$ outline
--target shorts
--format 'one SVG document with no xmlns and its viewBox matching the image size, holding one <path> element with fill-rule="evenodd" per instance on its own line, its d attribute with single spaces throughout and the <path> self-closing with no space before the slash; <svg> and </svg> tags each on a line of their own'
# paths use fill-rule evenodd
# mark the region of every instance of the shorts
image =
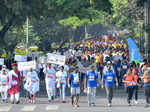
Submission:
<svg viewBox="0 0 150 112">
<path fill-rule="evenodd" d="M 80 87 L 71 87 L 71 95 L 76 95 L 80 94 Z"/>
</svg>

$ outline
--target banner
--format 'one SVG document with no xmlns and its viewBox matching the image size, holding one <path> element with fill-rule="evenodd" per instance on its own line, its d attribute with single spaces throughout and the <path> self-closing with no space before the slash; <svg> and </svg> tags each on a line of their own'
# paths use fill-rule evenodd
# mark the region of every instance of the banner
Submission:
<svg viewBox="0 0 150 112">
<path fill-rule="evenodd" d="M 130 38 L 127 39 L 127 40 L 129 51 L 129 55 L 130 61 L 137 61 L 135 62 L 140 61 L 138 62 L 142 61 L 138 48 L 134 41 Z"/>
<path fill-rule="evenodd" d="M 65 65 L 66 57 L 67 56 L 62 55 L 58 55 L 50 53 L 48 53 L 47 59 L 47 63 L 51 63 L 61 65 Z"/>
<path fill-rule="evenodd" d="M 0 58 L 0 65 L 4 65 L 4 58 Z"/>
<path fill-rule="evenodd" d="M 21 62 L 26 62 L 27 60 L 27 56 L 21 55 L 15 55 L 14 59 L 16 60 L 14 61 Z"/>
<path fill-rule="evenodd" d="M 36 61 L 30 61 L 26 62 L 18 62 L 18 69 L 19 71 L 28 70 L 31 68 L 36 69 Z"/>
</svg>

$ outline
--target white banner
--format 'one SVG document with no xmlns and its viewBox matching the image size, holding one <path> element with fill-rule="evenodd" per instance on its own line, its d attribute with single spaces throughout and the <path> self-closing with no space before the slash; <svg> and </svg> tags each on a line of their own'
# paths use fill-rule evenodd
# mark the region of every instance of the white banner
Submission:
<svg viewBox="0 0 150 112">
<path fill-rule="evenodd" d="M 15 55 L 14 59 L 16 60 L 14 61 L 21 62 L 26 62 L 27 60 L 27 56 L 21 55 Z"/>
<path fill-rule="evenodd" d="M 36 69 L 36 61 L 29 61 L 27 62 L 18 62 L 18 70 L 20 71 L 25 70 L 29 70 L 31 68 Z"/>
<path fill-rule="evenodd" d="M 66 57 L 67 56 L 62 55 L 58 55 L 50 53 L 48 53 L 47 60 L 48 63 L 51 63 L 61 65 L 65 65 Z"/>
<path fill-rule="evenodd" d="M 4 58 L 0 58 L 0 65 L 4 65 Z"/>
</svg>

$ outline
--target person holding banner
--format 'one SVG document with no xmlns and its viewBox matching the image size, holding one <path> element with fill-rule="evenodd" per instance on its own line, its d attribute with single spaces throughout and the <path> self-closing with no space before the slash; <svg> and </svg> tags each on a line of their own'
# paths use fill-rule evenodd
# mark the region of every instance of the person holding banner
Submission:
<svg viewBox="0 0 150 112">
<path fill-rule="evenodd" d="M 30 95 L 31 103 L 35 103 L 35 95 L 39 90 L 39 81 L 38 74 L 34 71 L 33 70 L 31 67 L 29 71 L 27 74 L 27 78 L 26 82 L 28 85 L 27 90 L 29 91 Z"/>
<path fill-rule="evenodd" d="M 8 72 L 7 74 L 6 69 L 3 68 L 0 75 L 0 90 L 2 98 L 2 101 L 6 103 L 7 103 L 7 97 L 8 93 L 7 95 L 8 89 L 8 80 L 7 82 Z"/>
<path fill-rule="evenodd" d="M 72 101 L 71 102 L 72 106 L 79 107 L 78 100 L 79 102 L 79 98 L 81 87 L 80 73 L 78 71 L 78 67 L 76 67 L 73 72 L 69 75 L 68 82 L 68 88 L 71 88 L 71 99 Z M 74 102 L 74 97 L 76 97 L 76 102 Z"/>
<path fill-rule="evenodd" d="M 17 66 L 17 64 L 16 63 L 12 63 L 12 65 L 11 63 L 12 69 L 8 74 L 7 80 L 9 84 L 8 89 L 9 87 L 8 92 L 9 95 L 10 93 L 10 100 L 12 104 L 17 103 L 15 104 L 19 104 L 20 100 L 19 102 L 19 88 L 21 80 L 21 78 L 20 71 L 18 71 Z M 16 101 L 16 102 L 13 101 L 17 100 Z"/>
<path fill-rule="evenodd" d="M 55 73 L 56 73 L 55 69 L 52 67 L 50 63 L 49 62 L 46 66 L 46 69 L 45 67 L 43 71 L 46 76 L 45 78 L 46 84 L 46 88 L 48 96 L 48 101 L 51 102 L 51 100 L 54 100 L 54 96 L 56 87 L 55 88 L 56 81 L 56 77 Z"/>
<path fill-rule="evenodd" d="M 65 99 L 65 93 L 66 85 L 67 73 L 68 72 L 64 71 L 64 66 L 62 66 L 58 69 L 61 69 L 57 72 L 56 73 L 57 80 L 56 78 L 57 86 L 58 89 L 59 87 L 60 97 L 60 101 L 61 103 L 65 103 L 66 102 Z"/>
</svg>

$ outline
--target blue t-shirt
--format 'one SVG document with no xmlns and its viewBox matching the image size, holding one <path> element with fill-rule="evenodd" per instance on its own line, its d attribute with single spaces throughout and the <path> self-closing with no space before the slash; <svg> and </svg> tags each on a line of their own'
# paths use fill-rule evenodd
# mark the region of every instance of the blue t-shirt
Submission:
<svg viewBox="0 0 150 112">
<path fill-rule="evenodd" d="M 114 79 L 116 78 L 116 74 L 111 70 L 110 71 L 106 71 L 103 75 L 102 77 L 104 80 L 105 86 L 114 86 Z"/>
<path fill-rule="evenodd" d="M 87 87 L 97 87 L 97 83 L 96 79 L 98 79 L 98 75 L 94 72 L 89 71 L 89 73 L 88 71 L 86 75 L 87 83 Z"/>
<path fill-rule="evenodd" d="M 76 73 L 72 72 L 69 76 L 69 78 L 71 82 L 71 87 L 80 87 L 80 73 Z"/>
</svg>

